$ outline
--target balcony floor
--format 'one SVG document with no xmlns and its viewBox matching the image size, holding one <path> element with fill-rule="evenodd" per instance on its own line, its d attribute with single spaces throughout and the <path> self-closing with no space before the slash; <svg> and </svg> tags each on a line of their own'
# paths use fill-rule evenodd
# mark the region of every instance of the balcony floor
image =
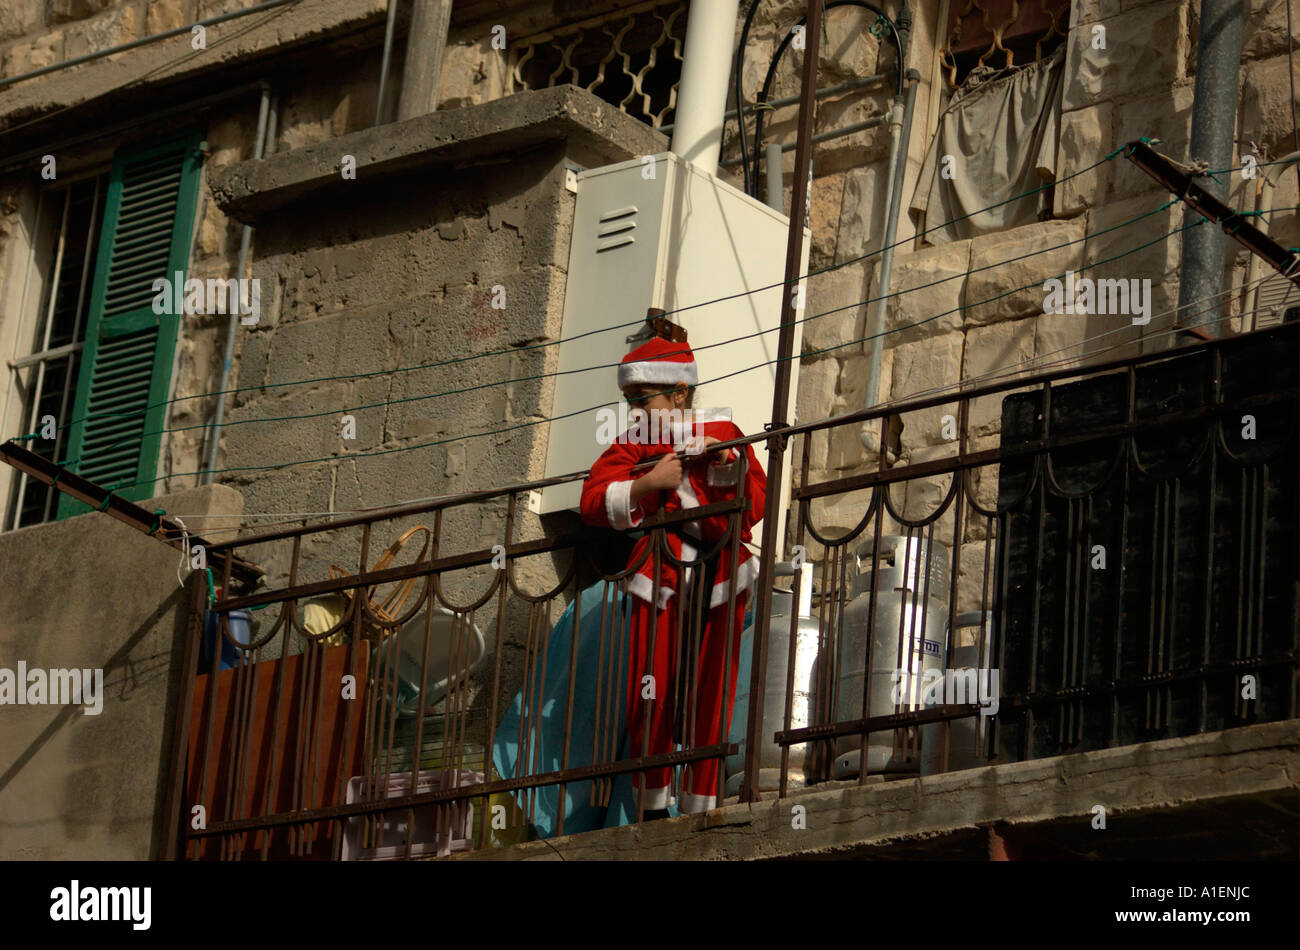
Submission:
<svg viewBox="0 0 1300 950">
<path fill-rule="evenodd" d="M 1077 754 L 981 768 L 928 777 L 867 784 L 833 783 L 752 804 L 730 804 L 702 816 L 689 816 L 538 841 L 451 858 L 455 860 L 615 860 L 910 859 L 1051 859 L 1150 860 L 1179 859 L 1297 859 L 1300 719 Z M 1093 829 L 1095 805 L 1106 808 L 1106 829 Z M 794 827 L 792 807 L 804 807 L 803 828 Z"/>
</svg>

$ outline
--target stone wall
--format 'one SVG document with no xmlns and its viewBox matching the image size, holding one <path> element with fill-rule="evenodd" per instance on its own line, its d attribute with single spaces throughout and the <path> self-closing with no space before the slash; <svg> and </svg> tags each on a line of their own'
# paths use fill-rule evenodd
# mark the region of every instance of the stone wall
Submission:
<svg viewBox="0 0 1300 950">
<path fill-rule="evenodd" d="M 162 838 L 161 805 L 171 748 L 171 716 L 179 697 L 183 637 L 188 633 L 189 593 L 177 582 L 181 552 L 107 516 L 91 513 L 59 522 L 32 526 L 0 535 L 0 559 L 5 565 L 5 583 L 0 586 L 0 669 L 14 671 L 21 660 L 29 669 L 101 669 L 103 687 L 99 714 L 85 714 L 81 705 L 4 705 L 0 719 L 0 857 L 7 859 L 145 860 L 156 856 Z M 199 533 L 239 524 L 243 508 L 239 494 L 226 486 L 210 486 L 157 498 L 144 504 L 187 516 L 187 526 Z"/>
</svg>

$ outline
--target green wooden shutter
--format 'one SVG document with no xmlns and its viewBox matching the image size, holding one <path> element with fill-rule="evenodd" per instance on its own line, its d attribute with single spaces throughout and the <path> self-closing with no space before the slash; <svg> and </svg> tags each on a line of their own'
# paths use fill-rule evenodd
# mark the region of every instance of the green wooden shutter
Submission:
<svg viewBox="0 0 1300 950">
<path fill-rule="evenodd" d="M 154 478 L 167 411 L 170 376 L 180 315 L 172 312 L 154 313 L 156 279 L 183 280 L 187 268 L 201 163 L 198 132 L 117 152 L 111 172 L 87 318 L 87 333 L 66 457 L 80 475 L 110 488 L 121 483 L 120 495 L 135 501 L 156 495 Z M 91 510 L 65 495 L 60 501 L 59 518 Z"/>
</svg>

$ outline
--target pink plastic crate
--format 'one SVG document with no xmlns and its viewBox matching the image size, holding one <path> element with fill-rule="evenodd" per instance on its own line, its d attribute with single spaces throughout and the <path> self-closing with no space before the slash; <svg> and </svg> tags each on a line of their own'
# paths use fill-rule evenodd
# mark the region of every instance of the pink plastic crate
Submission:
<svg viewBox="0 0 1300 950">
<path fill-rule="evenodd" d="M 414 810 L 413 842 L 410 856 L 444 856 L 453 852 L 473 850 L 473 802 L 464 802 L 462 815 L 456 819 L 449 833 L 436 834 L 437 805 L 418 807 Z M 364 818 L 349 817 L 341 852 L 342 860 L 399 860 L 406 856 L 409 810 L 400 810 L 381 816 L 378 835 L 379 843 L 363 849 L 361 845 Z M 419 772 L 415 792 L 410 791 L 410 772 L 390 774 L 387 778 L 386 798 L 395 798 L 439 790 L 445 774 L 450 788 L 484 782 L 483 773 L 466 769 L 445 771 L 436 769 Z M 363 799 L 363 776 L 353 776 L 348 783 L 346 802 L 350 804 L 365 800 L 375 800 L 380 789 L 375 789 Z"/>
</svg>

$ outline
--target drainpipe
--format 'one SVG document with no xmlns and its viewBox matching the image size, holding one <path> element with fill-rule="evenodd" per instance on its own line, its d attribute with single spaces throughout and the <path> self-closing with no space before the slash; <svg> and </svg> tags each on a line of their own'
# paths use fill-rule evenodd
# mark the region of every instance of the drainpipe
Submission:
<svg viewBox="0 0 1300 950">
<path fill-rule="evenodd" d="M 449 30 L 452 0 L 416 0 L 412 13 L 398 109 L 398 121 L 406 120 L 436 111 L 444 54 Z"/>
<path fill-rule="evenodd" d="M 722 141 L 723 124 L 738 17 L 739 0 L 709 0 L 690 4 L 673 134 L 670 150 L 706 173 L 715 175 Z"/>
<path fill-rule="evenodd" d="M 237 329 L 241 318 L 242 306 L 234 309 L 229 318 L 224 344 L 222 366 L 212 424 L 208 431 L 207 457 L 202 467 L 201 484 L 210 484 L 213 479 L 213 471 L 216 467 L 226 400 L 226 390 L 230 380 Z M 268 137 L 268 123 L 273 121 L 271 106 L 271 92 L 268 84 L 262 90 L 254 151 L 254 159 L 263 159 Z M 236 276 L 242 280 L 246 272 L 253 227 L 246 225 L 242 229 Z M 241 300 L 241 306 L 248 302 Z"/>
<path fill-rule="evenodd" d="M 870 324 L 871 352 L 866 393 L 866 409 L 877 404 L 884 342 L 883 336 L 888 295 L 890 291 L 893 257 L 907 158 L 907 145 L 909 141 L 917 88 L 920 75 L 914 68 L 906 71 L 908 85 L 905 96 L 895 96 L 891 117 L 891 143 L 886 195 L 887 218 L 883 237 L 879 285 L 871 289 L 875 300 Z M 880 452 L 879 437 L 875 421 L 864 424 L 860 434 L 863 445 L 871 452 Z M 905 27 L 900 24 L 900 34 L 906 38 Z"/>
<path fill-rule="evenodd" d="M 387 96 L 387 89 L 396 24 L 398 0 L 389 0 L 387 11 L 386 23 L 379 79 L 374 126 L 378 126 L 384 124 L 386 114 L 385 103 Z"/>
<path fill-rule="evenodd" d="M 784 215 L 782 156 L 784 152 L 783 146 L 778 142 L 770 142 L 765 149 L 765 203 L 779 213 Z"/>
<path fill-rule="evenodd" d="M 1232 163 L 1239 70 L 1243 41 L 1243 10 L 1240 0 L 1202 0 L 1201 5 L 1189 162 L 1206 162 L 1210 169 L 1229 168 Z M 1181 275 L 1179 291 L 1179 325 L 1186 327 L 1199 325 L 1213 337 L 1220 337 L 1219 308 L 1209 308 L 1196 302 L 1211 299 L 1222 291 L 1227 236 L 1220 227 L 1196 227 L 1184 232 L 1181 251 Z M 1207 192 L 1224 201 L 1228 198 L 1227 185 L 1207 176 L 1200 184 Z M 1183 221 L 1188 226 L 1201 219 L 1199 213 L 1187 208 Z"/>
</svg>

